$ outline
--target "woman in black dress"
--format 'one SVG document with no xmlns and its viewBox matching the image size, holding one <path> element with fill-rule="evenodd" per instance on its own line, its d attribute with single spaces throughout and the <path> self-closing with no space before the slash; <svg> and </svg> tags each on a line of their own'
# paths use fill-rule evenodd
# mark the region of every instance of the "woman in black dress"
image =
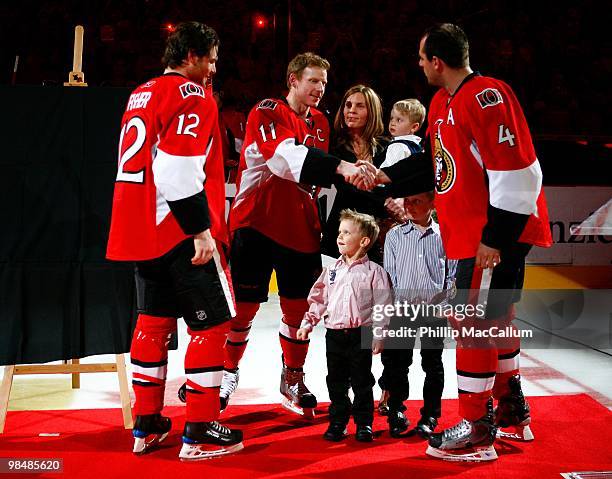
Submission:
<svg viewBox="0 0 612 479">
<path fill-rule="evenodd" d="M 335 117 L 334 126 L 335 139 L 330 152 L 334 155 L 348 162 L 364 161 L 379 167 L 384 159 L 384 152 L 389 140 L 382 136 L 384 130 L 382 106 L 380 98 L 371 88 L 364 85 L 355 85 L 346 91 Z M 322 253 L 334 257 L 339 256 L 336 240 L 338 233 L 340 211 L 349 207 L 361 213 L 373 215 L 378 221 L 382 232 L 388 230 L 381 222 L 390 215 L 384 203 L 389 201 L 377 191 L 371 192 L 360 190 L 349 184 L 340 181 L 336 185 L 337 193 L 331 211 L 323 230 Z M 383 260 L 382 249 L 384 242 L 384 233 L 368 253 L 370 259 L 382 265 Z"/>
</svg>

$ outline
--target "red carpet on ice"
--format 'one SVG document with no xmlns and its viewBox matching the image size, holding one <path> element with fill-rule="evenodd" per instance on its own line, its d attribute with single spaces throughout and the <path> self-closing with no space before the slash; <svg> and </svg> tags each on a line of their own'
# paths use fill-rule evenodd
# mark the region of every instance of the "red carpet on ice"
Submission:
<svg viewBox="0 0 612 479">
<path fill-rule="evenodd" d="M 397 440 L 389 438 L 385 418 L 377 417 L 374 426 L 377 437 L 373 443 L 364 444 L 354 441 L 354 425 L 349 426 L 350 438 L 340 443 L 329 443 L 321 437 L 327 425 L 326 407 L 318 408 L 319 415 L 314 422 L 304 421 L 276 405 L 230 406 L 221 421 L 231 427 L 243 428 L 245 435 L 244 450 L 234 455 L 195 463 L 182 463 L 177 459 L 183 422 L 183 407 L 168 407 L 163 412 L 173 418 L 173 430 L 161 449 L 142 457 L 132 456 L 132 433 L 122 428 L 121 410 L 28 411 L 9 412 L 4 435 L 0 435 L 0 457 L 63 458 L 64 474 L 48 474 L 48 477 L 79 477 L 92 478 L 115 477 L 166 477 L 177 479 L 182 477 L 229 478 L 290 477 L 339 479 L 378 478 L 382 479 L 463 477 L 476 478 L 494 477 L 507 478 L 558 478 L 560 472 L 612 470 L 612 413 L 587 395 L 528 398 L 533 410 L 533 431 L 537 439 L 530 444 L 498 440 L 496 444 L 499 460 L 484 464 L 444 462 L 425 456 L 426 442 L 413 437 Z M 448 400 L 443 403 L 444 418 L 441 424 L 444 428 L 456 422 L 457 400 Z M 411 422 L 415 423 L 420 403 L 410 400 L 408 414 Z"/>
</svg>

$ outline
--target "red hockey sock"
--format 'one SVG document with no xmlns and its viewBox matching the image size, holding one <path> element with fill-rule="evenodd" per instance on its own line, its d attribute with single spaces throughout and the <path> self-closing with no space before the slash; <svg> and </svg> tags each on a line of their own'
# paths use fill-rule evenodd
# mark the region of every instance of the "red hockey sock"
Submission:
<svg viewBox="0 0 612 479">
<path fill-rule="evenodd" d="M 459 393 L 459 415 L 464 418 L 470 421 L 475 421 L 481 418 L 486 414 L 488 401 L 491 397 L 491 391 L 490 390 L 480 393 Z"/>
<path fill-rule="evenodd" d="M 132 382 L 136 400 L 134 406 L 134 414 L 139 415 L 144 415 L 160 413 L 163 407 L 163 402 L 167 368 L 168 346 L 171 335 L 176 329 L 176 319 L 169 317 L 156 317 L 143 314 L 139 314 L 131 345 Z"/>
<path fill-rule="evenodd" d="M 459 414 L 466 419 L 473 421 L 479 419 L 485 415 L 487 411 L 487 402 L 490 397 L 494 383 L 497 363 L 497 350 L 493 349 L 457 349 L 456 353 L 457 361 L 457 375 L 459 395 Z"/>
<path fill-rule="evenodd" d="M 282 348 L 285 365 L 294 369 L 299 369 L 304 366 L 309 344 L 308 340 L 303 341 L 297 339 L 296 335 L 305 313 L 308 309 L 308 304 L 306 299 L 288 299 L 281 296 L 280 304 L 283 315 L 280 325 L 279 332 L 280 343 Z"/>
<path fill-rule="evenodd" d="M 238 302 L 236 305 L 236 316 L 230 320 L 230 328 L 225 346 L 225 355 L 224 366 L 226 369 L 233 370 L 237 369 L 245 351 L 248 342 L 248 338 L 253 320 L 260 306 L 259 303 Z"/>
<path fill-rule="evenodd" d="M 219 390 L 223 375 L 223 362 L 224 348 L 229 328 L 229 322 L 227 322 L 202 331 L 195 331 L 188 329 L 191 339 L 185 355 L 185 372 L 187 380 L 186 403 L 186 422 L 209 422 L 218 419 L 220 407 L 219 398 Z"/>
</svg>

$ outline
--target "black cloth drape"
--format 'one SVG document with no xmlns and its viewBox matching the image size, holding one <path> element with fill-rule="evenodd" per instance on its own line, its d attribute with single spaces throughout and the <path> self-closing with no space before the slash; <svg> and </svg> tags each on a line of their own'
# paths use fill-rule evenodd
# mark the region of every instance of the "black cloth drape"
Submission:
<svg viewBox="0 0 612 479">
<path fill-rule="evenodd" d="M 135 293 L 132 264 L 111 263 L 104 259 L 109 225 L 116 166 L 120 121 L 130 90 L 112 88 L 0 87 L 0 95 L 3 112 L 0 121 L 3 153 L 0 157 L 0 295 L 0 364 L 34 363 L 107 353 L 119 353 L 128 351 L 135 314 Z"/>
</svg>

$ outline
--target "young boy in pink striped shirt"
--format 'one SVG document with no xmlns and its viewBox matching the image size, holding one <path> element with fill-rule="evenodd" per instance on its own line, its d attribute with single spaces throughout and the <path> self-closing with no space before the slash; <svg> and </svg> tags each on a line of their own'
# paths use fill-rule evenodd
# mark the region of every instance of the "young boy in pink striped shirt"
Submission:
<svg viewBox="0 0 612 479">
<path fill-rule="evenodd" d="M 382 312 L 382 306 L 392 303 L 392 288 L 386 272 L 381 266 L 369 260 L 366 252 L 375 242 L 380 230 L 374 217 L 351 210 L 342 210 L 337 243 L 341 256 L 331 267 L 325 268 L 311 290 L 308 298 L 309 310 L 305 315 L 297 334 L 297 339 L 306 340 L 315 325 L 323 318 L 326 329 L 327 385 L 331 403 L 329 409 L 330 425 L 324 435 L 325 440 L 340 441 L 347 436 L 346 427 L 352 414 L 356 427 L 356 440 L 364 442 L 373 441 L 372 427 L 374 404 L 372 387 L 376 384 L 371 371 L 372 355 L 380 353 L 384 347 L 380 332 L 386 329 L 389 320 Z M 355 398 L 352 405 L 347 391 L 352 387 Z M 373 329 L 377 332 L 375 339 Z"/>
</svg>

